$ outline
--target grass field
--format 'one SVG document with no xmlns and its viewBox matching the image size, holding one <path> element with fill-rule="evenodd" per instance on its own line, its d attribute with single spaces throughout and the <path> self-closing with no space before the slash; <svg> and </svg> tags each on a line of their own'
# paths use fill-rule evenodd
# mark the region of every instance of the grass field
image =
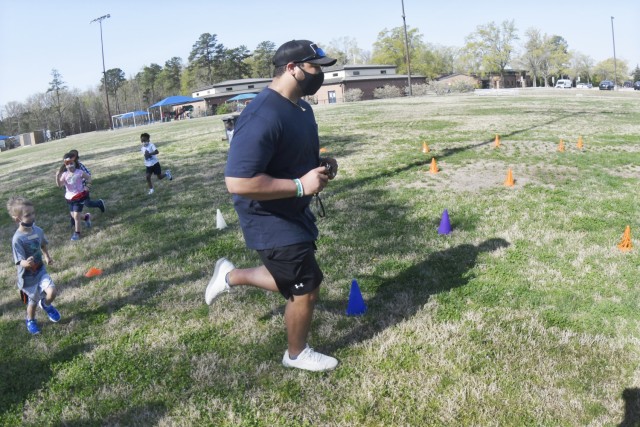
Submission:
<svg viewBox="0 0 640 427">
<path fill-rule="evenodd" d="M 247 250 L 222 176 L 227 150 L 221 119 L 214 117 L 82 135 L 0 154 L 0 200 L 21 193 L 36 202 L 37 224 L 46 231 L 55 263 L 48 268 L 60 291 L 56 304 L 64 319 L 53 325 L 38 311 L 42 333 L 34 338 L 26 332 L 9 243 L 16 228 L 5 211 L 0 217 L 0 342 L 0 425 L 319 426 L 588 426 L 640 425 L 640 303 L 638 242 L 640 201 L 640 98 L 635 94 L 568 91 L 540 95 L 421 97 L 316 107 L 322 146 L 341 163 L 339 175 L 323 193 L 327 216 L 319 221 L 318 257 L 326 275 L 309 342 L 318 350 L 334 355 L 342 363 L 331 373 L 288 371 L 280 363 L 286 344 L 281 296 L 247 288 L 205 306 L 204 291 L 216 259 L 226 255 L 240 268 L 258 264 L 258 256 Z M 91 197 L 106 199 L 108 212 L 93 211 L 94 227 L 78 242 L 71 242 L 67 207 L 53 177 L 63 154 L 74 147 L 95 176 Z M 147 131 L 158 148 L 161 165 L 173 171 L 175 180 L 156 183 L 156 194 L 147 197 L 138 134 Z M 357 279 L 369 309 L 363 317 L 345 316 L 351 280 Z M 448 210 L 454 232 L 440 236 L 437 231 L 444 208 Z M 616 248 L 629 224 L 635 247 L 628 253 Z M 220 209 L 229 227 L 218 231 L 215 210 Z M 104 269 L 103 275 L 89 279 L 83 275 L 91 266 Z M 503 185 L 509 167 L 516 181 L 513 187 Z M 441 172 L 428 173 L 433 156 Z M 582 151 L 575 146 L 579 135 L 585 140 Z M 501 135 L 501 147 L 494 148 L 494 135 Z M 567 151 L 556 151 L 561 138 Z M 421 153 L 425 141 L 431 152 Z"/>
</svg>

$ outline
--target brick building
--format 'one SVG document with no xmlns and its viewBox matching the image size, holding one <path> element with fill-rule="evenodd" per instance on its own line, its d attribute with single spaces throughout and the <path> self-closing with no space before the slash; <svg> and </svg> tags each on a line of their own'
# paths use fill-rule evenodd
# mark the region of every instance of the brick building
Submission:
<svg viewBox="0 0 640 427">
<path fill-rule="evenodd" d="M 404 94 L 404 88 L 408 86 L 408 76 L 396 74 L 395 66 L 389 65 L 344 65 L 324 68 L 325 80 L 323 85 L 315 95 L 318 104 L 340 103 L 344 101 L 344 93 L 351 89 L 362 89 L 362 100 L 374 99 L 374 90 L 389 85 L 399 87 Z M 251 79 L 229 80 L 198 89 L 192 93 L 192 97 L 205 99 L 207 111 L 214 112 L 217 106 L 221 105 L 232 97 L 242 94 L 257 93 L 269 85 L 272 79 L 267 78 Z M 425 76 L 411 75 L 412 84 L 423 84 L 426 80 Z"/>
</svg>

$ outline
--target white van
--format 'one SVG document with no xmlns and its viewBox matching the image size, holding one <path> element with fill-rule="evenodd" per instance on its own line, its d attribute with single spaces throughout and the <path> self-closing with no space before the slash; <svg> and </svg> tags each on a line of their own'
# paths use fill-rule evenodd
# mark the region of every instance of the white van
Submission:
<svg viewBox="0 0 640 427">
<path fill-rule="evenodd" d="M 572 88 L 572 81 L 568 79 L 559 79 L 556 83 L 555 88 Z"/>
</svg>

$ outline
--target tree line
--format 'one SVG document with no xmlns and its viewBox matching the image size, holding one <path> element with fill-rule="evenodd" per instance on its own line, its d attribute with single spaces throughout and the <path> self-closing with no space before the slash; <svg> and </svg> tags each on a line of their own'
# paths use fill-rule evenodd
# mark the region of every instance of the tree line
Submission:
<svg viewBox="0 0 640 427">
<path fill-rule="evenodd" d="M 179 57 L 172 57 L 162 66 L 153 62 L 128 78 L 121 68 L 108 69 L 95 88 L 83 91 L 68 87 L 60 72 L 54 68 L 51 73 L 52 78 L 46 91 L 29 96 L 25 102 L 10 102 L 0 108 L 0 134 L 11 135 L 43 129 L 63 130 L 67 135 L 110 128 L 110 119 L 108 115 L 104 91 L 106 87 L 112 115 L 143 109 L 168 96 L 179 94 L 189 95 L 197 89 L 224 81 L 248 78 L 270 78 L 273 74 L 272 58 L 277 47 L 272 41 L 262 41 L 252 52 L 244 45 L 234 48 L 226 48 L 218 39 L 217 34 L 203 33 L 193 45 L 186 63 Z M 565 39 L 561 36 L 544 34 L 538 29 L 530 28 L 525 31 L 522 45 L 514 21 L 505 21 L 499 24 L 492 22 L 480 25 L 466 37 L 464 47 L 451 47 L 427 43 L 417 28 L 408 28 L 407 35 L 410 54 L 411 73 L 423 75 L 429 80 L 453 73 L 473 74 L 479 76 L 500 76 L 508 69 L 524 70 L 531 76 L 534 86 L 550 86 L 554 78 L 569 78 L 596 84 L 605 79 L 613 80 L 615 67 L 618 85 L 627 80 L 640 81 L 640 69 L 637 65 L 631 76 L 625 60 L 609 58 L 597 63 L 586 54 L 571 50 Z M 375 64 L 396 65 L 398 74 L 408 73 L 403 27 L 380 30 L 371 52 L 361 49 L 354 38 L 346 37 L 334 39 L 325 48 L 329 55 L 338 59 L 337 65 L 352 64 Z"/>
<path fill-rule="evenodd" d="M 534 86 L 553 86 L 553 79 L 567 78 L 597 84 L 603 80 L 614 80 L 615 73 L 618 86 L 627 80 L 640 81 L 640 69 L 637 65 L 630 75 L 629 64 L 624 60 L 617 58 L 614 65 L 614 59 L 610 58 L 597 62 L 588 55 L 571 49 L 565 39 L 561 35 L 546 34 L 535 28 L 530 28 L 525 31 L 522 41 L 513 20 L 497 24 L 493 22 L 477 26 L 475 31 L 465 37 L 465 46 L 459 47 L 441 46 L 424 42 L 423 37 L 416 27 L 407 31 L 409 45 L 411 70 L 412 74 L 421 74 L 432 80 L 443 75 L 457 73 L 470 74 L 478 76 L 502 76 L 507 69 L 526 71 L 531 78 Z M 371 59 L 373 63 L 396 65 L 399 73 L 407 73 L 407 62 L 405 58 L 403 27 L 380 31 L 375 43 Z"/>
</svg>

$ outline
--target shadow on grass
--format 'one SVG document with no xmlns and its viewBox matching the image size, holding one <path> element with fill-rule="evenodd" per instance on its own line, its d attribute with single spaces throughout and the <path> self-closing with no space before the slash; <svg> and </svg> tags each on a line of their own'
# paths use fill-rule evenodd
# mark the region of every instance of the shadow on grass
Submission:
<svg viewBox="0 0 640 427">
<path fill-rule="evenodd" d="M 134 406 L 129 408 L 124 411 L 115 413 L 105 419 L 100 421 L 101 425 L 117 426 L 118 425 L 128 425 L 132 426 L 137 425 L 145 425 L 149 426 L 154 425 L 158 425 L 158 421 L 165 416 L 167 412 L 167 408 L 164 403 L 160 401 L 156 402 L 151 401 L 143 405 Z M 91 426 L 96 425 L 94 421 L 87 421 L 85 424 L 81 421 L 77 423 L 73 423 L 74 426 L 80 426 L 84 425 Z"/>
<path fill-rule="evenodd" d="M 77 344 L 64 347 L 50 356 L 43 357 L 38 351 L 30 352 L 27 347 L 19 349 L 9 349 L 1 351 L 0 364 L 0 414 L 4 414 L 16 405 L 23 405 L 32 393 L 42 388 L 45 383 L 51 380 L 53 372 L 52 367 L 71 361 L 78 355 L 88 351 L 89 344 Z M 12 342 L 17 343 L 15 331 L 25 326 L 21 320 L 20 325 L 10 322 L 5 323 L 0 334 L 0 340 L 7 345 Z M 23 340 L 38 339 L 40 337 L 29 337 L 25 327 Z"/>
<path fill-rule="evenodd" d="M 363 276 L 361 280 L 380 283 L 373 297 L 365 301 L 369 309 L 358 326 L 345 334 L 335 333 L 341 337 L 328 345 L 330 350 L 348 346 L 371 338 L 380 332 L 412 317 L 426 304 L 431 296 L 464 286 L 472 279 L 468 272 L 475 266 L 478 255 L 484 252 L 491 252 L 511 245 L 506 240 L 499 238 L 490 238 L 478 245 L 464 244 L 431 254 L 423 261 L 403 271 L 395 277 L 384 279 L 374 276 Z M 345 301 L 322 301 L 317 309 L 326 309 L 344 316 Z"/>
<path fill-rule="evenodd" d="M 531 130 L 562 121 L 568 118 L 581 115 L 580 111 L 569 114 L 563 114 L 559 116 L 542 123 L 537 124 L 502 135 L 501 138 L 505 139 Z M 440 158 L 450 156 L 460 152 L 485 146 L 494 143 L 495 139 L 491 138 L 488 140 L 473 144 L 469 144 L 465 146 L 447 149 L 442 150 L 442 154 L 439 156 Z"/>
<path fill-rule="evenodd" d="M 337 193 L 357 187 L 379 179 L 391 177 L 413 169 L 428 166 L 428 162 L 424 157 L 413 162 L 390 169 L 381 170 L 371 175 L 352 180 L 343 180 L 341 187 L 333 192 Z M 461 152 L 478 148 L 494 143 L 495 139 L 491 138 L 477 143 L 468 144 L 460 147 L 442 149 L 437 153 L 433 153 L 439 160 L 456 154 Z M 561 121 L 570 117 L 576 116 L 580 114 L 576 112 L 571 114 L 564 114 L 550 120 L 521 129 L 502 135 L 502 138 L 507 138 L 541 127 Z M 346 153 L 339 152 L 340 156 Z"/>
<path fill-rule="evenodd" d="M 628 388 L 623 391 L 622 396 L 625 403 L 625 412 L 623 421 L 619 425 L 619 427 L 636 427 L 640 426 L 640 388 Z"/>
</svg>

